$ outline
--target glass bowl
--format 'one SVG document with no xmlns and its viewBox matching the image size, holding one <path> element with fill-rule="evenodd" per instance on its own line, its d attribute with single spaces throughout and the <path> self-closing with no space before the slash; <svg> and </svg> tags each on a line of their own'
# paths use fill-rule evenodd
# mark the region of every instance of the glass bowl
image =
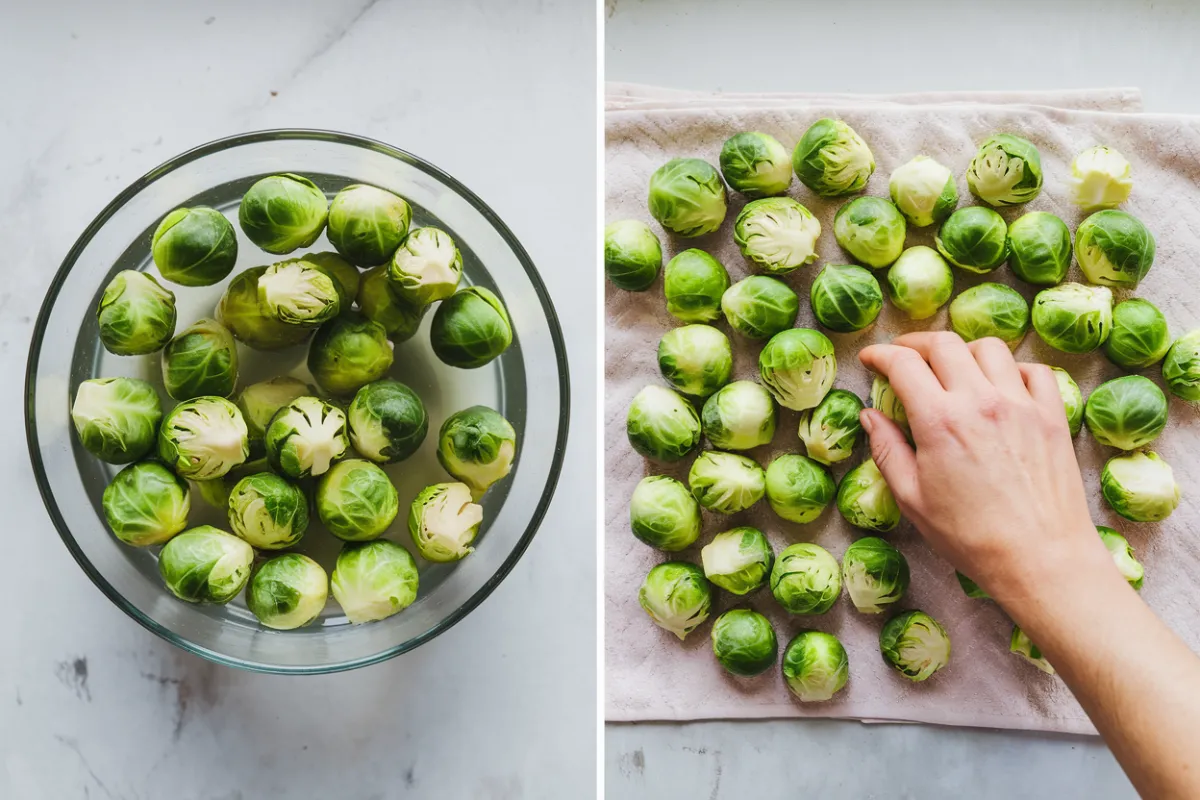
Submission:
<svg viewBox="0 0 1200 800">
<path fill-rule="evenodd" d="M 469 613 L 500 583 L 526 549 L 549 505 L 560 471 L 568 428 L 568 376 L 563 339 L 551 300 L 530 258 L 508 228 L 477 196 L 433 165 L 386 144 L 340 133 L 309 130 L 274 130 L 241 135 L 200 146 L 157 167 L 117 196 L 91 223 L 70 250 L 52 282 L 37 319 L 26 375 L 26 428 L 33 469 L 46 509 L 72 555 L 101 591 L 138 622 L 173 644 L 217 662 L 268 673 L 318 673 L 348 669 L 385 660 L 433 638 Z M 413 208 L 413 226 L 434 224 L 450 233 L 462 250 L 465 282 L 493 289 L 505 302 L 514 327 L 514 344 L 499 358 L 481 369 L 463 370 L 443 365 L 431 351 L 428 313 L 416 337 L 397 345 L 391 376 L 418 392 L 429 413 L 429 434 L 414 457 L 387 468 L 400 493 L 401 511 L 386 535 L 416 553 L 407 532 L 407 506 L 424 485 L 450 480 L 436 460 L 437 431 L 448 414 L 477 403 L 493 407 L 509 419 L 518 434 L 518 456 L 510 476 L 490 489 L 483 501 L 485 517 L 473 553 L 458 563 L 437 565 L 422 561 L 418 600 L 387 620 L 351 626 L 332 597 L 313 625 L 292 631 L 272 631 L 259 625 L 240 597 L 226 606 L 193 605 L 177 600 L 165 589 L 157 572 L 157 548 L 132 548 L 117 541 L 106 528 L 101 509 L 101 493 L 119 468 L 98 461 L 79 445 L 68 412 L 78 384 L 92 377 L 137 376 L 157 385 L 167 408 L 172 404 L 162 389 L 159 356 L 123 357 L 110 355 L 99 343 L 95 308 L 105 285 L 121 269 L 155 271 L 150 254 L 151 235 L 164 215 L 178 206 L 205 205 L 217 208 L 234 221 L 239 243 L 238 263 L 230 278 L 212 287 L 189 288 L 163 282 L 177 295 L 178 330 L 212 313 L 229 280 L 244 269 L 310 251 L 333 250 L 323 235 L 313 247 L 284 256 L 270 256 L 245 238 L 235 220 L 240 197 L 259 177 L 291 171 L 309 177 L 331 197 L 347 183 L 370 183 L 404 196 Z M 306 345 L 268 354 L 239 346 L 240 386 L 285 372 L 312 382 L 304 366 Z M 316 516 L 296 550 L 312 555 L 329 571 L 341 543 L 321 526 Z M 191 525 L 208 523 L 229 529 L 222 510 L 206 506 L 193 484 Z"/>
</svg>

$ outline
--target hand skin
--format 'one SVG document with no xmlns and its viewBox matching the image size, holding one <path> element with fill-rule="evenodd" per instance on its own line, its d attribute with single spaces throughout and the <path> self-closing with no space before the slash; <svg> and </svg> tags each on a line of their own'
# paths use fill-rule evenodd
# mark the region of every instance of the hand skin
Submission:
<svg viewBox="0 0 1200 800">
<path fill-rule="evenodd" d="M 1053 374 L 1045 365 L 1016 363 L 1005 343 L 993 338 L 967 343 L 951 332 L 921 332 L 898 337 L 893 343 L 868 346 L 859 355 L 864 366 L 888 378 L 907 413 L 916 451 L 893 422 L 871 408 L 861 413 L 874 458 L 902 510 L 939 554 L 985 589 L 1035 643 L 1071 689 L 1142 796 L 1153 798 L 1200 798 L 1200 660 L 1153 613 L 1119 574 L 1092 523 L 1061 397 Z"/>
</svg>

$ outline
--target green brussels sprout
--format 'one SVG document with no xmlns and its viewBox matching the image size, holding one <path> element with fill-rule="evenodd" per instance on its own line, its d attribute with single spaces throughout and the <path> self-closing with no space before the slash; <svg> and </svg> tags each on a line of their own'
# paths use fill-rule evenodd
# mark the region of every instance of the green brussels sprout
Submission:
<svg viewBox="0 0 1200 800">
<path fill-rule="evenodd" d="M 483 517 L 483 508 L 473 502 L 469 487 L 463 483 L 441 483 L 431 485 L 422 490 L 412 502 L 408 522 L 409 532 L 419 553 L 430 562 L 452 562 L 464 558 L 475 549 L 470 546 L 477 536 Z"/>
<path fill-rule="evenodd" d="M 694 237 L 716 231 L 724 220 L 727 208 L 725 187 L 716 169 L 705 161 L 695 158 L 676 158 L 669 161 L 654 172 L 650 179 L 648 207 L 651 215 L 667 229 L 683 237 Z"/>
<path fill-rule="evenodd" d="M 305 626 L 316 620 L 324 609 L 328 594 L 329 582 L 325 572 L 315 560 L 298 553 L 286 553 L 266 560 L 251 575 L 246 595 L 247 606 L 263 625 L 278 630 L 291 630 Z"/>
<path fill-rule="evenodd" d="M 368 319 L 382 326 L 390 339 L 396 343 L 404 342 L 414 336 L 430 306 L 410 303 L 399 298 L 393 289 L 389 278 L 386 266 L 379 266 L 366 271 L 361 278 L 357 296 L 357 301 L 360 313 Z"/>
<path fill-rule="evenodd" d="M 630 522 L 633 535 L 647 545 L 668 552 L 675 552 L 691 546 L 698 539 L 701 529 L 701 515 L 699 505 L 688 489 L 679 481 L 666 476 L 648 476 L 640 481 L 634 491 L 630 501 Z"/>
<path fill-rule="evenodd" d="M 745 595 L 763 586 L 768 578 L 774 558 L 773 551 L 763 532 L 751 527 L 738 527 L 718 534 L 701 550 L 701 558 L 705 576 L 711 583 L 736 595 Z"/>
<path fill-rule="evenodd" d="M 834 197 L 862 191 L 876 166 L 872 151 L 853 129 L 843 121 L 824 118 L 810 126 L 795 147 L 792 156 L 792 166 L 799 180 L 812 191 L 823 197 Z"/>
<path fill-rule="evenodd" d="M 864 196 L 849 201 L 838 210 L 834 220 L 835 239 L 842 248 L 857 260 L 870 267 L 879 268 L 889 266 L 898 258 L 904 247 L 906 227 L 904 218 L 893 204 L 879 197 Z"/>
<path fill-rule="evenodd" d="M 664 272 L 664 292 L 668 312 L 685 323 L 698 323 L 716 321 L 721 315 L 721 300 L 730 283 L 729 276 L 724 266 L 709 254 L 699 249 L 688 249 L 678 254 L 668 262 Z"/>
<path fill-rule="evenodd" d="M 313 390 L 304 382 L 289 376 L 281 376 L 246 386 L 239 394 L 236 401 L 247 427 L 252 458 L 260 458 L 265 453 L 263 441 L 268 427 L 275 414 L 283 407 L 297 398 L 313 394 Z"/>
<path fill-rule="evenodd" d="M 721 388 L 706 401 L 701 412 L 702 431 L 714 447 L 724 450 L 745 450 L 771 443 L 776 427 L 776 409 L 770 393 L 760 384 L 750 381 L 736 381 Z"/>
<path fill-rule="evenodd" d="M 1083 425 L 1084 399 L 1078 385 L 1067 371 L 1058 367 L 1051 367 L 1057 382 L 1063 401 L 1071 436 L 1076 436 L 1080 431 Z"/>
<path fill-rule="evenodd" d="M 454 295 L 462 275 L 463 263 L 461 252 L 448 234 L 438 228 L 426 226 L 418 229 L 409 234 L 396 250 L 388 267 L 388 278 L 397 297 L 413 305 L 426 305 L 449 298 Z"/>
<path fill-rule="evenodd" d="M 1045 659 L 1040 650 L 1018 626 L 1014 624 L 1010 640 L 1010 652 L 1018 656 L 1040 670 L 1051 675 L 1056 674 L 1053 666 Z"/>
<path fill-rule="evenodd" d="M 1135 298 L 1118 303 L 1113 310 L 1111 332 L 1104 346 L 1105 354 L 1112 363 L 1127 370 L 1139 370 L 1151 366 L 1164 358 L 1171 345 L 1168 326 L 1165 316 L 1151 302 Z"/>
<path fill-rule="evenodd" d="M 340 190 L 330 203 L 328 210 L 328 239 L 338 253 L 358 266 L 367 267 L 383 264 L 390 258 L 408 232 L 412 213 L 409 204 L 402 198 L 381 188 L 360 184 L 351 184 Z"/>
<path fill-rule="evenodd" d="M 267 550 L 285 549 L 299 542 L 306 531 L 309 521 L 308 498 L 299 487 L 272 472 L 262 472 L 241 478 L 229 494 L 227 513 L 232 532 L 255 548 Z"/>
<path fill-rule="evenodd" d="M 627 416 L 627 436 L 634 449 L 645 457 L 667 463 L 681 460 L 691 452 L 699 442 L 701 434 L 701 424 L 695 409 L 679 394 L 659 386 L 651 385 L 640 390 L 631 403 Z"/>
<path fill-rule="evenodd" d="M 439 432 L 437 456 L 442 466 L 450 475 L 470 488 L 474 497 L 478 500 L 488 488 L 508 475 L 516 455 L 516 434 L 511 424 L 499 413 L 484 406 L 473 406 L 453 414 L 445 420 Z"/>
<path fill-rule="evenodd" d="M 116 538 L 126 544 L 139 547 L 162 544 L 186 528 L 190 509 L 190 492 L 186 482 L 157 462 L 146 460 L 127 465 L 116 475 L 103 492 L 102 507 L 106 521 Z"/>
<path fill-rule="evenodd" d="M 381 539 L 369 542 L 349 542 L 344 545 L 337 558 L 330 579 L 330 590 L 351 624 L 361 624 L 390 617 L 412 604 L 418 595 L 419 573 L 414 557 L 403 547 L 393 542 Z"/>
<path fill-rule="evenodd" d="M 920 320 L 932 317 L 951 298 L 954 283 L 952 271 L 946 262 L 936 250 L 925 246 L 914 246 L 904 250 L 887 273 L 887 281 L 892 302 L 911 319 Z"/>
<path fill-rule="evenodd" d="M 1147 451 L 1126 453 L 1115 456 L 1106 462 L 1101 475 L 1101 487 L 1104 498 L 1116 512 L 1127 519 L 1139 522 L 1159 521 L 1167 518 L 1179 505 L 1181 493 L 1171 468 L 1157 453 Z"/>
<path fill-rule="evenodd" d="M 182 477 L 198 481 L 205 481 L 219 478 L 246 461 L 249 455 L 249 443 L 247 426 L 237 406 L 224 398 L 212 396 L 195 398 L 176 405 L 163 419 L 158 431 L 157 452 L 159 458 Z"/>
<path fill-rule="evenodd" d="M 259 280 L 269 268 L 261 266 L 242 271 L 232 280 L 218 303 L 215 314 L 217 321 L 229 329 L 233 336 L 253 349 L 267 351 L 278 350 L 304 343 L 312 333 L 312 328 L 285 323 L 265 313 L 259 302 Z"/>
<path fill-rule="evenodd" d="M 285 324 L 312 328 L 332 319 L 344 310 L 341 300 L 343 288 L 337 279 L 326 269 L 322 269 L 305 258 L 295 258 L 271 264 L 259 277 L 257 283 L 260 307 L 267 316 Z"/>
<path fill-rule="evenodd" d="M 270 465 L 264 455 L 244 462 L 232 468 L 221 477 L 212 479 L 194 481 L 197 493 L 204 503 L 227 514 L 228 510 L 229 500 L 233 490 L 241 479 L 253 475 L 270 471 Z"/>
<path fill-rule="evenodd" d="M 974 273 L 986 273 L 998 268 L 1009 256 L 1008 229 L 1004 219 L 993 210 L 979 206 L 968 206 L 953 212 L 941 225 L 935 235 L 935 246 L 939 253 L 953 265 Z"/>
<path fill-rule="evenodd" d="M 905 408 L 886 377 L 881 375 L 875 375 L 872 384 L 870 397 L 871 407 L 878 411 L 896 424 L 911 442 L 912 437 L 911 429 Z"/>
<path fill-rule="evenodd" d="M 676 390 L 684 394 L 705 398 L 729 382 L 733 366 L 731 345 L 725 334 L 710 325 L 691 324 L 669 330 L 660 340 L 657 352 L 658 365 L 663 376 Z"/>
<path fill-rule="evenodd" d="M 328 275 L 333 281 L 338 294 L 339 302 L 339 313 L 349 310 L 355 300 L 360 284 L 359 270 L 339 254 L 332 252 L 307 253 L 298 260 Z"/>
<path fill-rule="evenodd" d="M 1121 210 L 1107 209 L 1092 214 L 1081 223 L 1076 232 L 1076 256 L 1081 269 L 1089 283 L 1134 290 L 1152 266 L 1156 249 L 1155 239 L 1143 223 L 1135 217 Z"/>
<path fill-rule="evenodd" d="M 243 197 L 239 207 L 239 223 L 244 233 L 256 245 L 271 254 L 286 254 L 300 248 L 311 246 L 321 234 L 327 222 L 328 205 L 325 195 L 310 179 L 294 174 L 286 173 L 265 177 L 253 184 Z"/>
<path fill-rule="evenodd" d="M 839 566 L 835 558 L 824 548 L 812 543 L 795 543 L 787 547 L 778 555 L 770 575 L 770 585 L 773 596 L 785 610 L 792 614 L 823 614 L 830 610 L 840 595 L 841 583 Z"/>
<path fill-rule="evenodd" d="M 975 599 L 990 599 L 990 595 L 975 583 L 971 578 L 956 570 L 955 575 L 965 595 L 970 598 Z"/>
<path fill-rule="evenodd" d="M 364 386 L 383 377 L 393 364 L 393 350 L 383 326 L 355 312 L 349 312 L 322 325 L 315 334 L 309 348 L 307 366 L 321 389 L 332 395 L 351 395 Z"/>
<path fill-rule="evenodd" d="M 910 610 L 894 617 L 885 624 L 880 634 L 880 647 L 885 660 L 904 676 L 915 682 L 924 681 L 949 663 L 951 652 L 951 642 L 945 629 L 929 615 L 919 610 Z"/>
<path fill-rule="evenodd" d="M 169 396 L 178 401 L 204 396 L 228 397 L 235 391 L 238 375 L 238 359 L 236 345 L 230 331 L 213 319 L 201 319 L 181 332 L 167 344 L 162 353 L 162 367 L 164 386 Z"/>
<path fill-rule="evenodd" d="M 681 640 L 707 620 L 712 602 L 712 589 L 702 570 L 693 564 L 682 562 L 666 562 L 652 568 L 641 585 L 638 595 L 639 604 L 656 625 L 674 634 Z"/>
<path fill-rule="evenodd" d="M 423 404 L 417 394 L 404 384 L 387 378 L 367 384 L 359 389 L 349 407 L 347 414 L 350 439 L 354 447 L 361 455 L 377 463 L 394 463 L 409 458 L 420 446 L 428 433 L 428 417 Z"/>
<path fill-rule="evenodd" d="M 497 296 L 483 287 L 474 286 L 463 289 L 439 304 L 434 316 L 430 333 L 433 349 L 438 358 L 448 365 L 466 369 L 473 369 L 486 365 L 506 351 L 513 339 L 512 328 L 505 307 Z"/>
<path fill-rule="evenodd" d="M 862 430 L 860 415 L 864 405 L 857 396 L 846 390 L 834 389 L 829 392 L 816 407 L 800 413 L 798 434 L 810 459 L 825 465 L 841 462 L 850 457 L 861 438 Z"/>
<path fill-rule="evenodd" d="M 1128 451 L 1143 447 L 1155 440 L 1165 427 L 1168 420 L 1168 403 L 1162 390 L 1148 378 L 1138 375 L 1131 375 L 1110 380 L 1097 387 L 1087 399 L 1084 415 L 1085 423 L 1095 439 L 1101 444 Z"/>
<path fill-rule="evenodd" d="M 827 264 L 813 281 L 810 292 L 810 302 L 815 317 L 820 324 L 836 332 L 847 333 L 862 330 L 874 322 L 882 308 L 883 296 L 879 283 L 871 272 L 859 266 Z"/>
<path fill-rule="evenodd" d="M 71 410 L 71 417 L 80 442 L 87 451 L 103 461 L 114 464 L 125 464 L 139 460 L 153 449 L 162 416 L 160 400 L 152 385 L 143 380 L 132 378 L 102 378 L 83 381 L 78 387 Z"/>
<path fill-rule="evenodd" d="M 152 258 L 160 273 L 166 280 L 185 286 L 197 287 L 216 284 L 230 274 L 236 263 L 238 250 L 236 236 L 232 225 L 222 213 L 212 207 L 176 208 L 162 220 L 152 236 L 151 249 Z"/>
<path fill-rule="evenodd" d="M 1066 283 L 1040 291 L 1034 298 L 1031 317 L 1033 328 L 1048 345 L 1061 351 L 1076 354 L 1089 353 L 1100 347 L 1107 339 L 1111 332 L 1113 307 L 1111 290 L 1105 287 L 1089 286 L 1076 283 Z"/>
<path fill-rule="evenodd" d="M 688 475 L 689 487 L 701 506 L 716 513 L 731 514 L 746 510 L 762 499 L 765 491 L 765 473 L 755 461 L 742 455 L 711 450 L 704 452 L 694 460 Z"/>
<path fill-rule="evenodd" d="M 734 190 L 752 199 L 786 194 L 792 179 L 792 168 L 788 152 L 778 140 L 768 134 L 757 132 L 745 132 L 736 134 L 725 141 L 719 157 L 720 169 L 726 183 Z"/>
<path fill-rule="evenodd" d="M 1059 284 L 1066 276 L 1071 263 L 1072 247 L 1070 231 L 1060 218 L 1052 214 L 1037 211 L 1027 213 L 1013 222 L 1008 230 L 1010 268 L 1018 278 L 1034 285 L 1051 286 Z"/>
<path fill-rule="evenodd" d="M 963 291 L 950 303 L 949 312 L 951 327 L 963 340 L 968 342 L 987 337 L 995 337 L 1006 343 L 1011 349 L 1015 349 L 1023 339 L 1030 325 L 1030 307 L 1022 295 L 1014 289 L 1006 285 L 992 282 L 985 282 Z"/>
<path fill-rule="evenodd" d="M 804 328 L 784 330 L 770 339 L 759 355 L 760 378 L 782 407 L 802 411 L 817 406 L 830 390 L 837 373 L 837 364 L 833 345 L 827 337 L 815 330 Z"/>
<path fill-rule="evenodd" d="M 901 515 L 893 494 L 873 459 L 868 459 L 846 473 L 838 487 L 837 500 L 838 509 L 846 521 L 858 528 L 883 533 L 893 530 L 899 523 Z"/>
<path fill-rule="evenodd" d="M 1131 166 L 1127 159 L 1115 149 L 1103 146 L 1095 146 L 1080 153 L 1072 162 L 1069 183 L 1072 189 L 1072 201 L 1088 212 L 1106 208 L 1114 208 L 1128 199 L 1132 189 Z"/>
<path fill-rule="evenodd" d="M 644 291 L 654 283 L 662 266 L 662 250 L 660 241 L 647 224 L 637 220 L 622 220 L 606 225 L 604 239 L 604 268 L 608 280 L 618 288 L 630 291 Z"/>
<path fill-rule="evenodd" d="M 782 281 L 767 276 L 755 275 L 743 279 L 729 287 L 721 296 L 721 308 L 729 325 L 737 332 L 751 339 L 764 340 L 793 326 L 799 309 L 799 302 L 796 293 Z"/>
<path fill-rule="evenodd" d="M 225 604 L 234 598 L 246 584 L 250 576 L 254 555 L 252 547 L 241 539 L 212 526 L 202 525 L 175 535 L 164 546 L 159 555 L 158 566 L 160 574 L 168 590 L 179 599 L 192 603 Z"/>
<path fill-rule="evenodd" d="M 177 316 L 174 294 L 160 285 L 152 276 L 133 270 L 124 270 L 116 274 L 106 287 L 97 308 L 97 317 L 100 340 L 106 350 L 115 355 L 143 355 L 159 351 L 173 337 Z"/>
<path fill-rule="evenodd" d="M 340 408 L 311 396 L 296 398 L 277 412 L 266 431 L 264 444 L 268 460 L 273 469 L 290 478 L 297 479 L 322 475 L 330 468 L 331 464 L 344 456 L 349 445 L 346 416 Z"/>
<path fill-rule="evenodd" d="M 1101 538 L 1104 545 L 1113 557 L 1114 563 L 1120 573 L 1133 589 L 1140 590 L 1144 584 L 1144 567 L 1136 558 L 1132 548 L 1124 537 L 1114 529 L 1104 526 L 1097 526 L 1097 531 Z"/>
<path fill-rule="evenodd" d="M 768 619 L 761 614 L 750 609 L 740 608 L 725 612 L 714 621 L 711 632 L 712 649 L 717 660 L 726 671 L 737 676 L 749 677 L 761 674 L 772 666 L 778 656 L 778 647 L 775 633 Z"/>
<path fill-rule="evenodd" d="M 910 585 L 910 570 L 906 559 L 900 551 L 889 543 L 877 537 L 866 537 L 853 542 L 843 555 L 842 578 L 848 594 L 856 609 L 861 613 L 878 614 L 901 599 Z"/>
<path fill-rule="evenodd" d="M 1175 341 L 1166 354 L 1162 367 L 1162 377 L 1169 391 L 1176 396 L 1186 401 L 1193 402 L 1200 401 L 1200 329 L 1195 329 L 1185 334 Z"/>
<path fill-rule="evenodd" d="M 797 634 L 786 647 L 782 661 L 782 671 L 785 682 L 793 695 L 802 702 L 825 702 L 843 688 L 849 677 L 847 653 L 838 639 L 832 634 L 814 630 L 804 630 Z"/>
<path fill-rule="evenodd" d="M 892 172 L 889 182 L 889 190 L 892 202 L 909 223 L 917 227 L 925 227 L 943 221 L 953 212 L 958 203 L 958 192 L 953 174 L 948 168 L 928 156 L 918 155 Z"/>
<path fill-rule="evenodd" d="M 1034 144 L 1025 139 L 1008 133 L 1000 133 L 990 137 L 983 142 L 967 169 L 966 176 L 969 189 L 972 194 L 993 206 L 1001 207 L 1031 202 L 1041 192 L 1043 177 L 1040 155 Z"/>
<path fill-rule="evenodd" d="M 772 197 L 752 201 L 745 206 L 736 219 L 734 238 L 744 256 L 770 273 L 779 275 L 786 274 L 817 259 L 816 245 L 821 233 L 821 224 L 806 207 L 789 197 Z"/>
<path fill-rule="evenodd" d="M 314 503 L 322 523 L 337 537 L 347 541 L 363 541 L 377 538 L 385 532 L 394 520 L 399 510 L 398 492 L 387 475 L 377 464 L 361 459 L 348 459 L 335 464 L 319 479 Z"/>
<path fill-rule="evenodd" d="M 778 516 L 789 521 L 802 524 L 815 520 L 833 500 L 836 494 L 836 483 L 827 469 L 812 459 L 796 454 L 784 454 L 774 459 L 769 465 L 765 473 L 765 491 L 769 505 Z"/>
</svg>

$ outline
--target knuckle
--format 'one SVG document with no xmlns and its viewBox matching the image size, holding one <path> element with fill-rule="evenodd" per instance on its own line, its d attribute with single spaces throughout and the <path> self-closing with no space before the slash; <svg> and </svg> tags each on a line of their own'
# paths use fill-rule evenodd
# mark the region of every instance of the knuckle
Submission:
<svg viewBox="0 0 1200 800">
<path fill-rule="evenodd" d="M 996 392 L 989 391 L 983 393 L 977 398 L 976 403 L 977 409 L 980 415 L 986 419 L 997 421 L 1007 417 L 1009 410 L 1008 405 L 1000 394 Z"/>
</svg>

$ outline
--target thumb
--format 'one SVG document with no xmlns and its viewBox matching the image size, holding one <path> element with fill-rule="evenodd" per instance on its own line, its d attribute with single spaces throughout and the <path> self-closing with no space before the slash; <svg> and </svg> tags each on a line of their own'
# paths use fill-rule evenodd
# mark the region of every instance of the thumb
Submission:
<svg viewBox="0 0 1200 800">
<path fill-rule="evenodd" d="M 860 413 L 860 420 L 869 438 L 871 455 L 900 506 L 906 511 L 914 507 L 918 499 L 917 470 L 915 453 L 901 429 L 891 420 L 875 409 L 867 408 Z"/>
</svg>

